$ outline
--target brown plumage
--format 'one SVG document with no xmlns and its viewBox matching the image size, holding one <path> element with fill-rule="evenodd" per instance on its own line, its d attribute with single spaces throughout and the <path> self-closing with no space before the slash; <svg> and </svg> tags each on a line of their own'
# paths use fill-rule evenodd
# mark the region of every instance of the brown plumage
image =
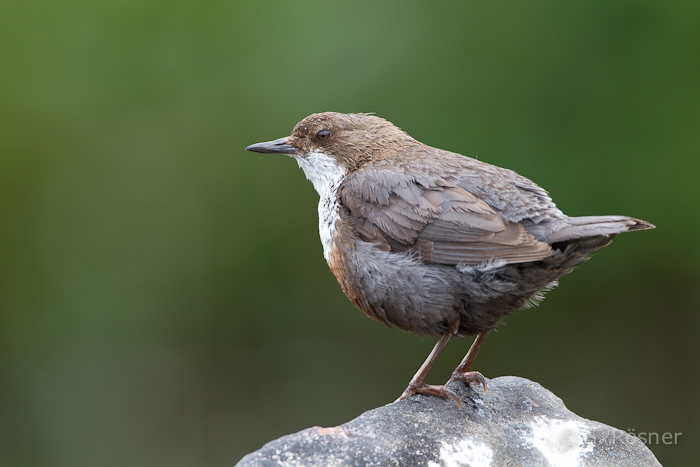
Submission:
<svg viewBox="0 0 700 467">
<path fill-rule="evenodd" d="M 486 384 L 480 373 L 470 371 L 471 364 L 486 336 L 506 315 L 517 309 L 534 305 L 542 298 L 542 293 L 556 285 L 556 280 L 587 260 L 588 254 L 609 244 L 615 235 L 627 231 L 653 228 L 648 222 L 622 216 L 568 217 L 557 208 L 545 190 L 515 172 L 422 144 L 384 119 L 367 114 L 342 114 L 329 112 L 309 116 L 296 125 L 291 136 L 245 148 L 255 152 L 287 154 L 295 158 L 319 194 L 319 228 L 327 262 L 349 299 L 370 317 L 388 325 L 424 335 L 440 336 L 440 341 L 399 399 L 418 393 L 432 394 L 459 400 L 447 387 L 425 385 L 424 377 L 451 337 L 478 334 L 474 344 L 451 378 Z"/>
</svg>

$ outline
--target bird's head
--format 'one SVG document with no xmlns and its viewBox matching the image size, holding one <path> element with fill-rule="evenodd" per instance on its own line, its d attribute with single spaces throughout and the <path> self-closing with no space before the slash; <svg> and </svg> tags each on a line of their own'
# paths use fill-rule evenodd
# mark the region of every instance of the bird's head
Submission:
<svg viewBox="0 0 700 467">
<path fill-rule="evenodd" d="M 267 142 L 259 143 L 248 146 L 246 150 L 262 153 L 282 153 L 295 158 L 307 176 L 311 180 L 319 194 L 323 195 L 329 182 L 335 181 L 368 164 L 395 156 L 405 147 L 419 143 L 389 121 L 370 114 L 344 114 L 332 112 L 309 115 L 295 126 L 290 136 Z"/>
</svg>

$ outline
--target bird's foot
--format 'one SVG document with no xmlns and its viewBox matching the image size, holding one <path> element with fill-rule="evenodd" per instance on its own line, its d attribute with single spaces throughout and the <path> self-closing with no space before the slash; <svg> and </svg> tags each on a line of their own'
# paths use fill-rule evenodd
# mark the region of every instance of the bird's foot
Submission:
<svg viewBox="0 0 700 467">
<path fill-rule="evenodd" d="M 461 402 L 458 396 L 454 392 L 443 385 L 438 385 L 416 384 L 410 383 L 409 385 L 403 393 L 395 402 L 401 401 L 415 394 L 422 394 L 438 396 L 446 399 L 450 399 L 456 402 L 460 410 L 461 408 Z"/>
<path fill-rule="evenodd" d="M 483 385 L 484 393 L 486 393 L 487 389 L 487 383 L 485 378 L 482 374 L 477 371 L 470 371 L 462 373 L 455 371 L 449 380 L 446 384 L 455 381 L 462 380 L 468 383 L 479 384 Z"/>
</svg>

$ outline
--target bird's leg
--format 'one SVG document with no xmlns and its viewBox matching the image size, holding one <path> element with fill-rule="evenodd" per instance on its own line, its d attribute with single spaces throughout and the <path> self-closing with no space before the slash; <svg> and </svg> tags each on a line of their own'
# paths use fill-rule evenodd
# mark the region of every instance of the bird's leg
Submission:
<svg viewBox="0 0 700 467">
<path fill-rule="evenodd" d="M 491 331 L 491 329 L 478 334 L 468 352 L 458 367 L 454 371 L 448 383 L 457 380 L 462 380 L 469 383 L 482 384 L 485 393 L 488 386 L 485 379 L 478 371 L 471 371 L 471 366 L 485 340 Z"/>
<path fill-rule="evenodd" d="M 444 349 L 451 338 L 459 329 L 460 319 L 456 319 L 450 326 L 447 332 L 442 335 L 423 364 L 414 376 L 406 389 L 403 393 L 396 401 L 400 401 L 418 393 L 439 396 L 448 399 L 454 400 L 461 409 L 461 403 L 459 397 L 452 391 L 443 385 L 429 385 L 425 384 L 425 378 L 440 354 Z"/>
</svg>

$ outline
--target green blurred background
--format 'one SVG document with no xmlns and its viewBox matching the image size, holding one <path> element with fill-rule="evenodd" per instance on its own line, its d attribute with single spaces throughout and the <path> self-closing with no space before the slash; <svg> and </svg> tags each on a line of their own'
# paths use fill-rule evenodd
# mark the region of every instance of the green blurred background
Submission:
<svg viewBox="0 0 700 467">
<path fill-rule="evenodd" d="M 569 277 L 536 309 L 514 314 L 488 341 L 475 366 L 487 376 L 520 375 L 542 383 L 580 415 L 635 432 L 682 432 L 679 446 L 650 445 L 662 464 L 681 465 L 698 461 L 700 421 L 700 268 L 700 3 L 696 1 L 385 2 L 0 1 L 0 466 L 227 466 L 271 439 L 315 425 L 334 426 L 396 399 L 435 342 L 386 328 L 366 318 L 348 302 L 325 264 L 317 230 L 317 195 L 291 158 L 244 152 L 245 145 L 288 135 L 297 121 L 317 111 L 377 112 L 423 142 L 516 170 L 548 189 L 559 206 L 570 215 L 625 214 L 654 222 L 657 230 L 624 235 Z M 442 383 L 467 350 L 470 341 L 452 341 L 428 379 Z"/>
</svg>

